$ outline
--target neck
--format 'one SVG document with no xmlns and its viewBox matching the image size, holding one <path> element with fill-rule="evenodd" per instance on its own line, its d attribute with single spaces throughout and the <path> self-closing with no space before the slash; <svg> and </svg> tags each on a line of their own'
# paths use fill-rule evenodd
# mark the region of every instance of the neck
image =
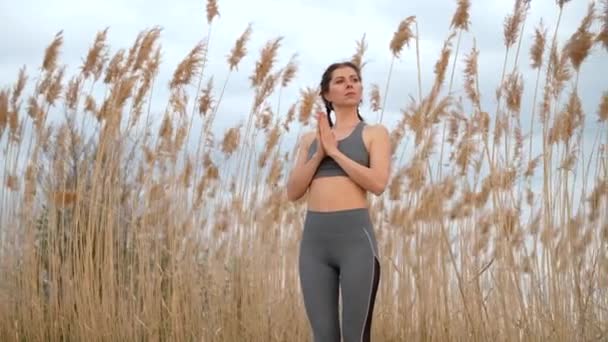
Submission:
<svg viewBox="0 0 608 342">
<path fill-rule="evenodd" d="M 344 107 L 340 108 L 334 108 L 335 115 L 336 119 L 334 127 L 336 128 L 341 127 L 350 127 L 356 125 L 360 120 L 357 114 L 357 107 Z"/>
</svg>

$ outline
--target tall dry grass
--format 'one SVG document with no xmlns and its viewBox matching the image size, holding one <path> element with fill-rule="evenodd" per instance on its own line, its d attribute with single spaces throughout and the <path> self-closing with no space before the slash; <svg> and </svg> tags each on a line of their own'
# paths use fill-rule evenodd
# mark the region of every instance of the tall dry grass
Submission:
<svg viewBox="0 0 608 342">
<path fill-rule="evenodd" d="M 296 54 L 285 67 L 276 64 L 283 37 L 273 37 L 261 48 L 254 71 L 237 70 L 242 59 L 256 49 L 248 45 L 252 28 L 248 25 L 226 58 L 228 75 L 218 90 L 213 75 L 205 75 L 213 20 L 219 13 L 217 1 L 208 1 L 209 35 L 193 48 L 176 67 L 170 82 L 170 98 L 160 117 L 154 117 L 150 105 L 157 84 L 161 52 L 159 27 L 143 31 L 131 46 L 110 54 L 106 30 L 99 32 L 77 73 L 68 76 L 59 60 L 64 36 L 60 31 L 45 50 L 39 75 L 31 76 L 22 68 L 15 83 L 0 90 L 0 139 L 3 156 L 0 197 L 0 341 L 148 341 L 306 341 L 310 336 L 301 300 L 296 265 L 305 202 L 287 203 L 283 185 L 293 160 L 293 148 L 285 148 L 287 132 L 302 133 L 319 102 L 314 88 L 301 86 L 301 98 L 281 99 L 282 90 L 291 85 L 299 70 Z M 560 19 L 568 1 L 558 1 L 559 16 L 526 32 L 528 1 L 517 0 L 504 25 L 505 56 L 494 109 L 482 105 L 478 67 L 480 50 L 459 51 L 470 25 L 468 0 L 458 0 L 450 28 L 434 70 L 434 81 L 428 93 L 423 93 L 419 58 L 417 98 L 403 104 L 402 118 L 391 128 L 394 168 L 389 188 L 382 197 L 372 198 L 371 207 L 381 250 L 382 279 L 374 315 L 373 338 L 377 341 L 600 341 L 608 338 L 608 93 L 598 100 L 597 113 L 583 113 L 578 82 L 581 66 L 591 52 L 607 52 L 608 1 L 590 5 L 578 28 L 565 43 L 557 39 Z M 232 72 L 250 72 L 252 107 L 244 120 L 217 137 L 212 127 Z M 393 57 L 382 96 L 378 83 L 370 87 L 371 108 L 382 120 L 394 62 L 413 41 L 419 57 L 418 18 L 410 15 L 399 24 L 389 47 Z M 367 47 L 364 35 L 352 59 L 362 66 Z M 526 59 L 537 78 L 524 82 L 521 71 Z M 524 34 L 534 38 L 528 55 L 521 45 Z M 523 89 L 534 96 L 529 108 L 522 108 Z M 523 130 L 522 113 L 531 113 L 530 131 Z M 584 145 L 584 136 L 594 135 L 593 146 Z M 464 97 L 453 96 L 455 89 L 462 90 Z"/>
</svg>

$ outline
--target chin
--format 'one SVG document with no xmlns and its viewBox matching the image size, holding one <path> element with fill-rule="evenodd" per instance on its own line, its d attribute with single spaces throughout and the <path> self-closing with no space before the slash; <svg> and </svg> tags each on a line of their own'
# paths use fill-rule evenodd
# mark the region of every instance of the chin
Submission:
<svg viewBox="0 0 608 342">
<path fill-rule="evenodd" d="M 350 100 L 350 99 L 339 104 L 340 107 L 357 107 L 360 103 L 360 99 L 354 99 Z"/>
</svg>

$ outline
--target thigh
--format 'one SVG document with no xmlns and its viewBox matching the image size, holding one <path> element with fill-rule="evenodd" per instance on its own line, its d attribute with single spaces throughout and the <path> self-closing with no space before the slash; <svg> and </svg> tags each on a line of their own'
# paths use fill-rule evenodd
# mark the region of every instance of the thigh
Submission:
<svg viewBox="0 0 608 342">
<path fill-rule="evenodd" d="M 316 250 L 315 246 L 309 246 L 313 241 L 303 241 L 301 248 L 299 260 L 299 265 L 300 283 L 305 307 L 308 319 L 313 332 L 315 342 L 340 342 L 339 305 L 339 276 L 337 268 L 327 263 Z"/>
<path fill-rule="evenodd" d="M 341 282 L 343 307 L 342 320 L 342 331 L 345 342 L 358 341 L 370 341 L 371 325 L 377 290 L 380 279 L 380 266 L 373 247 L 365 236 L 362 236 L 361 242 L 349 248 L 341 265 Z"/>
</svg>

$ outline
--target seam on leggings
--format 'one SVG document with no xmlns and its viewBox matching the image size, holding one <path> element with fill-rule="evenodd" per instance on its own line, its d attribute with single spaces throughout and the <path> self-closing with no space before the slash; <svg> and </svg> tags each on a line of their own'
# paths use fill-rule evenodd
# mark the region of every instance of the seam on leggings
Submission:
<svg viewBox="0 0 608 342">
<path fill-rule="evenodd" d="M 374 287 L 374 281 L 376 269 L 375 268 L 375 262 L 377 258 L 378 258 L 371 239 L 368 232 L 366 231 L 364 227 L 361 227 L 365 234 L 368 240 L 373 255 L 372 262 L 372 275 L 370 281 L 370 285 L 368 299 L 368 303 L 365 318 L 363 322 L 360 338 L 360 341 L 362 342 L 369 314 L 370 307 L 372 298 L 372 294 Z"/>
<path fill-rule="evenodd" d="M 374 256 L 375 257 L 379 259 L 379 258 L 376 251 L 374 247 L 374 245 L 371 238 L 369 234 L 365 228 L 366 227 L 361 227 L 361 228 L 365 234 L 369 242 L 370 246 L 371 249 Z"/>
</svg>

